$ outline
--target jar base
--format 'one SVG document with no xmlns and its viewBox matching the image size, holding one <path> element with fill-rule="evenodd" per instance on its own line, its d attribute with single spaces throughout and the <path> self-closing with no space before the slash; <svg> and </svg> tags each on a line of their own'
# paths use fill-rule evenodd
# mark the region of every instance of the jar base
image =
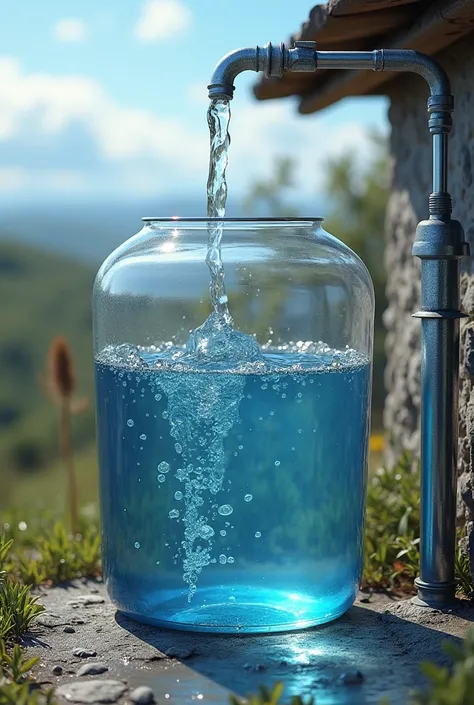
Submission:
<svg viewBox="0 0 474 705">
<path fill-rule="evenodd" d="M 340 593 L 317 598 L 310 598 L 306 595 L 290 594 L 276 590 L 253 590 L 246 595 L 231 588 L 220 587 L 202 591 L 199 602 L 194 605 L 181 597 L 161 602 L 159 594 L 150 595 L 144 600 L 140 600 L 135 609 L 125 606 L 122 601 L 112 598 L 121 613 L 135 621 L 167 629 L 218 634 L 248 634 L 285 632 L 301 630 L 327 623 L 336 619 L 346 612 L 353 604 L 356 592 L 352 589 L 344 591 L 344 596 Z"/>
</svg>

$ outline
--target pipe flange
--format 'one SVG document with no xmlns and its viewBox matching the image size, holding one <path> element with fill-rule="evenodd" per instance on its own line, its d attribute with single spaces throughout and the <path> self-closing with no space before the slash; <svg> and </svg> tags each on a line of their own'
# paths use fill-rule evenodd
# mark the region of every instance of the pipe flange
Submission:
<svg viewBox="0 0 474 705">
<path fill-rule="evenodd" d="M 418 592 L 416 598 L 413 598 L 414 603 L 420 606 L 438 609 L 451 605 L 455 602 L 456 586 L 455 581 L 449 581 L 441 583 L 429 583 L 417 578 L 414 582 Z"/>
<path fill-rule="evenodd" d="M 429 319 L 454 320 L 470 317 L 469 315 L 456 309 L 440 309 L 424 310 L 422 309 L 412 314 L 412 318 Z"/>
</svg>

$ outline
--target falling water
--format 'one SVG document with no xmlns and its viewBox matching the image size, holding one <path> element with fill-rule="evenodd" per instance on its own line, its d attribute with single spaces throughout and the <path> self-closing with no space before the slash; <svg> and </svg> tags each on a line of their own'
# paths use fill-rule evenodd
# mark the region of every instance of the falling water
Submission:
<svg viewBox="0 0 474 705">
<path fill-rule="evenodd" d="M 225 214 L 227 195 L 226 170 L 228 163 L 228 149 L 230 144 L 229 125 L 231 116 L 230 101 L 226 98 L 218 98 L 211 101 L 207 116 L 210 132 L 210 155 L 209 172 L 207 188 L 207 214 L 209 218 L 223 218 Z M 226 292 L 224 280 L 224 269 L 221 254 L 221 242 L 223 231 L 223 226 L 221 222 L 209 223 L 208 234 L 208 249 L 206 261 L 210 271 L 210 296 L 213 309 L 222 321 L 230 325 L 232 321 L 228 306 L 228 298 Z"/>
</svg>

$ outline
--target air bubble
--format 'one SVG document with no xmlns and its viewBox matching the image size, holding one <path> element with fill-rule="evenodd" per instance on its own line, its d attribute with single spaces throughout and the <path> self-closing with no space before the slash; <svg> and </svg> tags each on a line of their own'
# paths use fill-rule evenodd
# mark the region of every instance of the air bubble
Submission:
<svg viewBox="0 0 474 705">
<path fill-rule="evenodd" d="M 128 419 L 127 422 L 127 426 L 130 427 L 130 428 L 134 426 L 134 421 L 132 419 Z"/>
<path fill-rule="evenodd" d="M 236 600 L 237 599 L 233 596 L 230 596 L 228 599 L 229 602 L 235 602 Z"/>
<path fill-rule="evenodd" d="M 210 539 L 215 533 L 213 528 L 208 525 L 204 525 L 200 527 L 199 531 L 199 535 L 204 539 Z"/>
<path fill-rule="evenodd" d="M 253 495 L 251 494 L 246 494 L 244 497 L 245 502 L 249 502 L 252 501 L 253 497 Z"/>
<path fill-rule="evenodd" d="M 221 506 L 218 509 L 219 514 L 223 516 L 227 516 L 233 513 L 233 508 L 230 504 L 226 504 Z"/>
</svg>

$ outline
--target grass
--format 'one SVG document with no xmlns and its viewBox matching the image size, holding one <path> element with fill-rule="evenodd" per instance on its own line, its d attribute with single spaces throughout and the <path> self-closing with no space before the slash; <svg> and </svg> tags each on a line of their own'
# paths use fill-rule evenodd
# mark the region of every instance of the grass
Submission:
<svg viewBox="0 0 474 705">
<path fill-rule="evenodd" d="M 244 701 L 232 695 L 230 698 L 230 705 L 279 705 L 281 702 L 281 698 L 284 688 L 284 683 L 277 683 L 271 690 L 264 686 L 261 686 L 258 693 L 255 695 L 250 695 L 247 700 Z M 289 702 L 289 705 L 315 705 L 315 701 L 313 697 L 309 697 L 308 699 L 304 699 L 300 696 L 293 696 Z"/>
<path fill-rule="evenodd" d="M 44 611 L 44 607 L 38 603 L 38 598 L 33 596 L 28 585 L 23 585 L 7 573 L 9 556 L 14 541 L 1 538 L 0 543 L 0 705 L 53 705 L 55 700 L 52 692 L 42 693 L 35 690 L 34 682 L 29 678 L 31 670 L 39 660 L 39 656 L 27 659 L 18 641 L 22 635 L 29 631 L 36 617 Z"/>
<path fill-rule="evenodd" d="M 365 536 L 365 560 L 363 576 L 363 587 L 378 589 L 399 589 L 409 591 L 413 589 L 413 582 L 419 568 L 419 505 L 420 499 L 418 474 L 413 472 L 411 459 L 406 455 L 401 457 L 399 462 L 393 469 L 380 468 L 371 474 L 368 485 Z"/>
<path fill-rule="evenodd" d="M 419 477 L 412 469 L 412 459 L 407 455 L 403 455 L 393 469 L 380 468 L 371 474 L 368 485 L 365 536 L 365 556 L 362 587 L 377 590 L 388 590 L 400 594 L 408 594 L 414 592 L 414 581 L 419 571 L 420 554 L 419 549 L 420 504 Z M 470 597 L 474 591 L 474 586 L 470 569 L 468 556 L 462 552 L 459 543 L 456 552 L 455 575 L 457 584 L 458 594 Z M 463 537 L 460 531 L 458 538 Z"/>
<path fill-rule="evenodd" d="M 87 524 L 83 519 L 80 533 L 73 535 L 68 532 L 63 523 L 59 521 L 37 528 L 33 522 L 25 531 L 16 533 L 17 542 L 14 549 L 10 547 L 5 564 L 9 574 L 23 584 L 33 586 L 45 583 L 52 585 L 65 582 L 82 577 L 94 578 L 100 575 L 100 535 L 96 523 Z"/>
</svg>

